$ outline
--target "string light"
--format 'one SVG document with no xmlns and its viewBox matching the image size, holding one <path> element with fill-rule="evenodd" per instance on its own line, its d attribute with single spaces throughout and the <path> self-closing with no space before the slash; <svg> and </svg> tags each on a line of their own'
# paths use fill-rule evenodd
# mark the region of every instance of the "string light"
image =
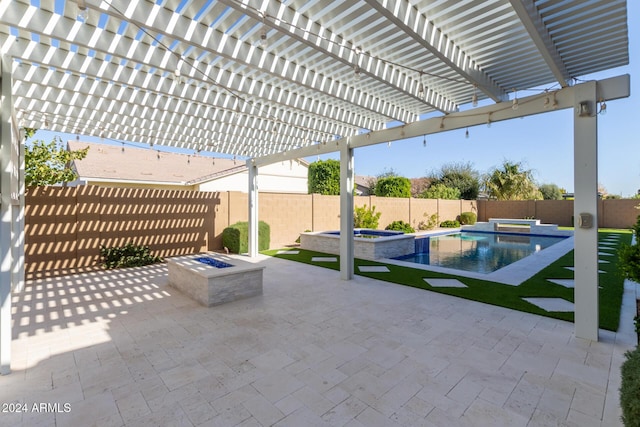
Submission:
<svg viewBox="0 0 640 427">
<path fill-rule="evenodd" d="M 473 89 L 472 102 L 472 106 L 477 108 L 478 104 L 477 87 L 478 86 L 474 84 Z"/>
<path fill-rule="evenodd" d="M 467 127 L 465 133 L 465 138 L 468 139 L 469 139 L 469 131 Z"/>
<path fill-rule="evenodd" d="M 604 99 L 600 99 L 599 102 L 600 106 L 599 107 L 598 114 L 603 115 L 605 115 L 607 111 L 607 107 L 606 102 Z"/>
<path fill-rule="evenodd" d="M 513 89 L 514 95 L 514 96 L 512 104 L 512 108 L 513 110 L 517 110 L 519 106 L 518 103 L 517 92 L 515 88 Z"/>
<path fill-rule="evenodd" d="M 124 153 L 125 151 L 125 149 L 124 142 L 120 143 L 122 144 L 121 148 L 121 152 Z"/>
<path fill-rule="evenodd" d="M 361 79 L 361 70 L 359 66 L 357 65 L 355 65 L 354 68 L 354 73 L 356 81 Z"/>
<path fill-rule="evenodd" d="M 444 126 L 445 117 L 442 117 L 439 128 L 442 129 L 444 129 L 445 125 Z"/>
<path fill-rule="evenodd" d="M 190 157 L 192 156 L 188 155 L 187 161 L 187 165 L 188 164 L 192 163 L 190 161 Z"/>
<path fill-rule="evenodd" d="M 427 145 L 426 135 L 427 134 L 423 135 L 423 147 L 426 147 Z"/>
<path fill-rule="evenodd" d="M 160 152 L 161 151 L 157 150 L 157 159 L 160 160 L 161 156 L 160 157 Z"/>
<path fill-rule="evenodd" d="M 421 70 L 419 77 L 418 97 L 422 99 L 423 98 L 425 98 L 425 88 L 423 82 L 423 73 Z"/>
<path fill-rule="evenodd" d="M 492 115 L 491 111 L 488 115 L 486 124 L 488 128 L 491 128 L 492 121 L 491 120 L 491 113 Z"/>
<path fill-rule="evenodd" d="M 87 21 L 88 17 L 88 11 L 85 0 L 78 0 L 77 3 L 78 12 L 77 15 L 77 20 L 83 23 Z"/>
<path fill-rule="evenodd" d="M 392 145 L 391 141 L 388 141 L 388 147 L 391 147 L 391 143 Z"/>
</svg>

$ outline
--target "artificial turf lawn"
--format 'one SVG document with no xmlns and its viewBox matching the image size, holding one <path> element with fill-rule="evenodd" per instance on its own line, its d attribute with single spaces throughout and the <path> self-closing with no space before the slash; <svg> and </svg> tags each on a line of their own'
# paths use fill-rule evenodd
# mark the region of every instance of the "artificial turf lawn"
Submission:
<svg viewBox="0 0 640 427">
<path fill-rule="evenodd" d="M 528 297 L 555 297 L 574 302 L 574 289 L 548 282 L 547 279 L 573 279 L 573 272 L 565 268 L 573 266 L 573 250 L 566 254 L 518 286 L 514 286 L 488 281 L 428 271 L 379 262 L 359 259 L 354 260 L 356 274 L 367 277 L 455 296 L 486 303 L 573 322 L 574 312 L 548 312 L 522 299 Z M 617 331 L 624 288 L 624 279 L 617 271 L 617 249 L 622 243 L 630 244 L 632 233 L 628 230 L 599 230 L 599 242 L 605 239 L 612 234 L 620 234 L 617 245 L 612 247 L 613 256 L 600 256 L 599 258 L 610 262 L 599 264 L 599 269 L 606 272 L 599 275 L 600 292 L 599 297 L 599 325 L 602 329 Z M 278 250 L 263 251 L 264 254 L 332 269 L 339 270 L 339 256 L 299 249 L 299 254 L 277 254 Z M 454 278 L 465 284 L 469 288 L 435 288 L 424 282 L 423 278 Z M 363 265 L 384 265 L 391 271 L 387 273 L 359 272 L 358 267 Z M 312 257 L 335 256 L 338 262 L 313 262 Z"/>
</svg>

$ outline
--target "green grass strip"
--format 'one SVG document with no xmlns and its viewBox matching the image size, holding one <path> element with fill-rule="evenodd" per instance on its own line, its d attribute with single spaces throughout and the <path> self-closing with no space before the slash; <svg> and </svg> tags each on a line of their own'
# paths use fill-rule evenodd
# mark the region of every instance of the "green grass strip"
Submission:
<svg viewBox="0 0 640 427">
<path fill-rule="evenodd" d="M 517 287 L 489 281 L 429 271 L 379 262 L 359 259 L 354 259 L 355 273 L 362 276 L 427 290 L 521 311 L 573 322 L 574 312 L 548 312 L 522 299 L 529 297 L 561 298 L 574 303 L 574 289 L 548 282 L 547 279 L 573 279 L 573 272 L 564 267 L 572 267 L 574 263 L 573 250 L 566 254 Z M 630 244 L 632 233 L 627 230 L 606 230 L 598 231 L 600 242 L 615 234 L 620 236 L 610 250 L 599 250 L 603 252 L 611 252 L 615 256 L 598 256 L 609 263 L 600 263 L 598 268 L 606 273 L 599 274 L 600 293 L 599 298 L 599 328 L 617 332 L 624 289 L 624 279 L 617 271 L 617 250 L 620 244 Z M 262 252 L 263 254 L 331 269 L 339 270 L 339 256 L 305 250 L 296 248 L 299 254 L 277 254 L 278 250 L 270 250 Z M 443 278 L 456 279 L 465 284 L 468 288 L 451 288 L 433 287 L 424 282 L 425 278 Z M 387 266 L 389 273 L 360 272 L 358 267 L 364 265 Z M 338 259 L 334 262 L 324 262 L 312 261 L 312 257 L 330 257 Z"/>
</svg>

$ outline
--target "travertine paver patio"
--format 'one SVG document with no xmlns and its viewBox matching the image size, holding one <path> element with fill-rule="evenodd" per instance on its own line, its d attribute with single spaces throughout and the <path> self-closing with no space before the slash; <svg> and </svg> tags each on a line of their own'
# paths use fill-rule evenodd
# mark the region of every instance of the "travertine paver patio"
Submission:
<svg viewBox="0 0 640 427">
<path fill-rule="evenodd" d="M 619 370 L 624 351 L 634 346 L 632 302 L 626 297 L 624 331 L 617 334 L 602 331 L 599 343 L 574 338 L 570 323 L 361 277 L 349 282 L 341 281 L 336 271 L 263 256 L 256 261 L 268 266 L 264 273 L 264 295 L 207 309 L 167 285 L 167 270 L 163 265 L 29 282 L 26 292 L 14 296 L 13 374 L 0 378 L 0 402 L 27 403 L 29 413 L 0 413 L 0 425 L 115 426 L 193 425 L 198 426 L 307 426 L 311 425 L 350 426 L 577 426 L 620 425 L 618 402 Z M 31 413 L 33 403 L 59 403 L 59 413 Z M 66 402 L 71 412 L 64 412 Z"/>
</svg>

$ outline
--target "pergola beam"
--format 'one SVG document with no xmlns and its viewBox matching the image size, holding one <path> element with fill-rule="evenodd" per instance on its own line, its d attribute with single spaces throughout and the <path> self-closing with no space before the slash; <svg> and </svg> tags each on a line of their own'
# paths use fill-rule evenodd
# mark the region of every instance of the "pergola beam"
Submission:
<svg viewBox="0 0 640 427">
<path fill-rule="evenodd" d="M 431 22 L 414 6 L 407 0 L 386 1 L 374 0 L 364 0 L 368 4 L 389 21 L 393 23 L 409 37 L 470 83 L 474 85 L 497 103 L 509 99 L 506 91 L 495 83 L 486 73 L 482 71 L 474 61 L 463 52 L 461 48 L 452 41 L 438 28 Z M 438 41 L 438 46 L 431 44 L 430 40 Z M 390 10 L 389 6 L 393 6 L 394 10 Z"/>
<path fill-rule="evenodd" d="M 555 46 L 547 29 L 536 7 L 535 3 L 531 0 L 510 0 L 512 7 L 528 33 L 532 41 L 540 53 L 555 77 L 562 87 L 568 86 L 571 76 Z"/>
<path fill-rule="evenodd" d="M 392 128 L 339 139 L 329 143 L 303 147 L 284 153 L 265 156 L 253 159 L 256 165 L 261 166 L 285 160 L 320 155 L 339 151 L 341 146 L 345 144 L 352 148 L 362 147 L 399 140 L 486 124 L 488 121 L 495 122 L 539 114 L 549 111 L 555 99 L 556 104 L 555 109 L 574 108 L 574 92 L 576 86 L 568 87 L 552 92 L 547 92 L 519 99 L 519 108 L 514 110 L 509 103 L 502 103 L 481 107 L 463 112 L 453 113 Z M 630 93 L 630 75 L 623 75 L 597 81 L 597 99 L 612 100 L 628 97 Z M 550 99 L 549 106 L 545 105 L 546 98 Z"/>
</svg>

